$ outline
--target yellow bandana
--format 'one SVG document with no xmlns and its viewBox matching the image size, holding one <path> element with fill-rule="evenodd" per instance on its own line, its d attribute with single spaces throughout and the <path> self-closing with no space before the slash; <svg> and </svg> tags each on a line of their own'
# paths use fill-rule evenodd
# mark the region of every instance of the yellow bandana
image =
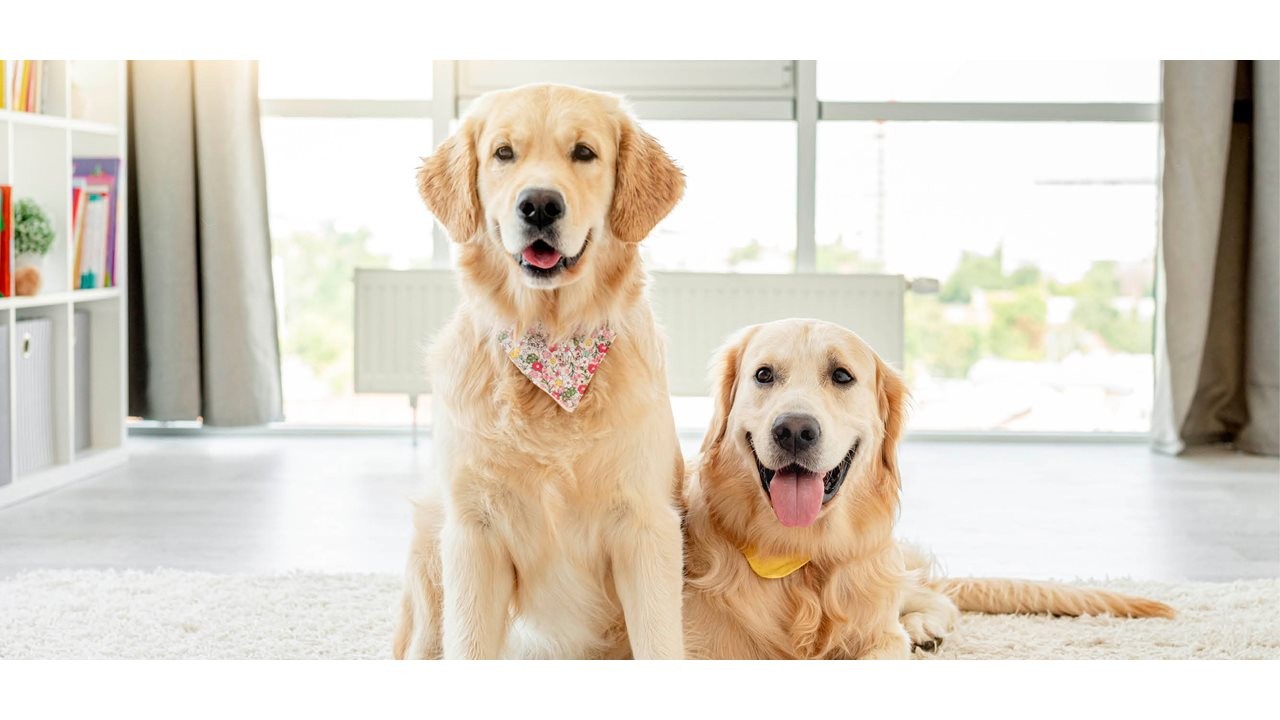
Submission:
<svg viewBox="0 0 1280 720">
<path fill-rule="evenodd" d="M 751 568 L 759 577 L 769 579 L 777 579 L 786 577 L 803 567 L 811 560 L 807 556 L 760 556 L 753 545 L 749 545 L 741 550 Z"/>
</svg>

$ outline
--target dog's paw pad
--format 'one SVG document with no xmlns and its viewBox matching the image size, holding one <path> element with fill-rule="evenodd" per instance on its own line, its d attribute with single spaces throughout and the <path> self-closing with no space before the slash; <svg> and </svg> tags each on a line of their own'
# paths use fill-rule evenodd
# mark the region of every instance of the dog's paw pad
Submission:
<svg viewBox="0 0 1280 720">
<path fill-rule="evenodd" d="M 940 637 L 932 639 L 913 643 L 913 648 L 929 653 L 935 652 L 939 650 L 943 641 Z"/>
<path fill-rule="evenodd" d="M 950 634 L 954 627 L 946 617 L 939 617 L 923 612 L 912 612 L 901 617 L 901 622 L 909 637 L 914 648 L 918 648 L 925 652 L 935 652 L 939 650 L 946 636 Z"/>
</svg>

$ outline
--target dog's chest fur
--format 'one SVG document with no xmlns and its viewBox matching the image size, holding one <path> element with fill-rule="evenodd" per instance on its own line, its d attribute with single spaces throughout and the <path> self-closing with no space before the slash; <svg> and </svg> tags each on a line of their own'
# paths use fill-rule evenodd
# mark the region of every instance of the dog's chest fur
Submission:
<svg viewBox="0 0 1280 720">
<path fill-rule="evenodd" d="M 867 558 L 863 561 L 836 564 L 813 562 L 782 578 L 761 578 L 752 571 L 740 549 L 715 530 L 701 501 L 695 500 L 686 517 L 686 583 L 684 611 L 690 657 L 754 659 L 821 659 L 862 657 L 874 639 L 873 630 L 886 615 L 896 617 L 898 605 L 896 573 L 886 570 L 893 553 Z"/>
<path fill-rule="evenodd" d="M 606 550 L 620 510 L 646 504 L 665 506 L 671 499 L 679 453 L 672 427 L 671 460 L 652 458 L 652 440 L 633 433 L 662 432 L 663 423 L 670 427 L 669 405 L 665 421 L 637 392 L 655 373 L 632 339 L 620 336 L 599 368 L 576 412 L 568 413 L 517 369 L 492 339 L 476 333 L 470 340 L 475 352 L 469 357 L 440 358 L 432 376 L 445 407 L 438 421 L 438 446 L 451 486 L 444 489 L 455 512 L 474 513 L 501 539 L 516 568 L 516 591 L 506 655 L 524 657 L 598 657 L 625 654 L 628 644 Z M 651 469 L 653 462 L 671 463 L 671 485 L 656 487 Z M 629 467 L 647 470 L 629 474 Z"/>
</svg>

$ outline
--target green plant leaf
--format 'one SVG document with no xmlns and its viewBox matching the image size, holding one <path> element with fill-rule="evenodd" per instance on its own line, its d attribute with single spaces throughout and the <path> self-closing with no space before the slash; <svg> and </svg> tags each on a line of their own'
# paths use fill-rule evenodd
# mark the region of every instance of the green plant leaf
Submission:
<svg viewBox="0 0 1280 720">
<path fill-rule="evenodd" d="M 54 241 L 55 233 L 48 216 L 33 199 L 23 198 L 14 205 L 14 225 L 15 253 L 20 254 L 47 254 Z"/>
</svg>

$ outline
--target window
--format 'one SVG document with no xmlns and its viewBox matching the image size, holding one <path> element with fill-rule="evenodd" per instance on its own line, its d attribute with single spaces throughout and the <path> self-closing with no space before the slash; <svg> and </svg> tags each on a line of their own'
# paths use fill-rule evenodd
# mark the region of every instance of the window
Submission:
<svg viewBox="0 0 1280 720">
<path fill-rule="evenodd" d="M 1146 123 L 873 123 L 826 123 L 819 127 L 818 265 L 821 272 L 883 271 L 936 278 L 943 283 L 939 294 L 906 297 L 906 372 L 915 400 L 912 427 L 936 430 L 1146 431 L 1151 407 L 1154 252 L 1156 240 L 1156 125 Z"/>
<path fill-rule="evenodd" d="M 462 62 L 454 63 L 262 62 L 260 84 L 284 355 L 285 409 L 289 422 L 404 424 L 409 419 L 404 397 L 354 396 L 351 391 L 351 269 L 357 265 L 412 267 L 449 262 L 413 185 L 413 171 L 433 146 L 432 127 L 487 88 L 560 78 L 629 95 L 643 123 L 685 170 L 689 184 L 684 199 L 640 247 L 651 269 L 721 272 L 790 272 L 813 256 L 818 272 L 886 272 L 940 280 L 940 293 L 906 297 L 905 368 L 915 399 L 912 430 L 1146 431 L 1151 407 L 1158 146 L 1159 62 L 1005 60 L 876 64 L 838 61 L 662 62 Z M 433 80 L 451 68 L 452 86 L 433 88 Z"/>
<path fill-rule="evenodd" d="M 1017 59 L 979 61 L 961 60 L 941 64 L 936 61 L 896 59 L 885 63 L 826 61 L 818 62 L 817 95 L 823 101 L 915 102 L 964 102 L 1151 103 L 1159 101 L 1159 63 L 1152 61 L 1025 61 Z"/>
<path fill-rule="evenodd" d="M 268 200 L 280 325 L 284 411 L 287 422 L 318 424 L 405 424 L 409 417 L 405 397 L 353 394 L 353 271 L 356 266 L 405 268 L 428 266 L 432 260 L 431 217 L 417 195 L 414 174 L 421 158 L 432 151 L 430 119 L 263 117 L 262 128 L 268 180 Z"/>
<path fill-rule="evenodd" d="M 417 193 L 415 175 L 422 157 L 431 153 L 431 120 L 370 118 L 324 119 L 291 118 L 263 118 L 263 139 L 268 167 L 270 212 L 273 234 L 288 236 L 297 232 L 316 231 L 331 223 L 337 233 L 363 233 L 369 254 L 391 268 L 429 265 L 432 251 L 430 240 L 432 220 Z"/>
<path fill-rule="evenodd" d="M 817 154 L 816 253 L 819 271 L 882 271 L 940 279 L 940 293 L 906 297 L 904 369 L 916 399 L 911 426 L 918 430 L 1147 431 L 1152 401 L 1158 138 L 1159 64 L 1155 62 L 1060 62 L 960 61 L 942 66 L 907 61 L 884 67 L 826 62 L 818 64 L 817 86 L 822 105 Z"/>
<path fill-rule="evenodd" d="M 644 128 L 658 139 L 685 172 L 687 187 L 683 200 L 640 246 L 648 268 L 665 270 L 736 272 L 788 272 L 793 268 L 796 242 L 795 123 L 759 121 L 644 121 Z"/>
</svg>

